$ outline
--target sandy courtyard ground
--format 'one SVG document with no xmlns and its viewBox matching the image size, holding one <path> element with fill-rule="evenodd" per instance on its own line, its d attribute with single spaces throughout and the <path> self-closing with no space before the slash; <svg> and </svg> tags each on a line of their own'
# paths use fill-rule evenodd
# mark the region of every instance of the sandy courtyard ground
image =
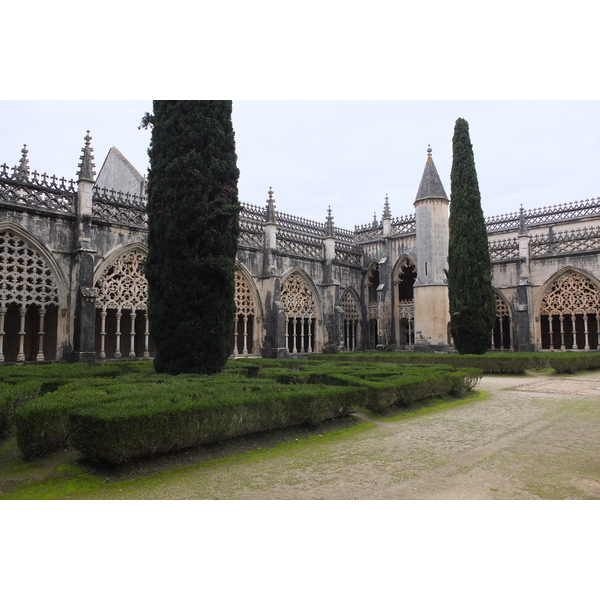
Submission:
<svg viewBox="0 0 600 600">
<path fill-rule="evenodd" d="M 341 436 L 326 434 L 307 443 L 293 440 L 282 449 L 276 448 L 170 472 L 111 491 L 111 498 L 153 499 L 465 499 L 600 499 L 600 373 L 573 376 L 484 377 L 478 389 L 487 393 L 480 399 L 453 403 L 413 416 L 405 415 L 387 419 L 371 419 L 372 426 Z"/>
</svg>

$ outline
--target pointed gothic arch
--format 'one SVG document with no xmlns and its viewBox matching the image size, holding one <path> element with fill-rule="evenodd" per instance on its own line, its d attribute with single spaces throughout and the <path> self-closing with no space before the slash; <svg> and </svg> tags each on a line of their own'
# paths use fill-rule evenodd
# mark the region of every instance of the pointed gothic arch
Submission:
<svg viewBox="0 0 600 600">
<path fill-rule="evenodd" d="M 285 336 L 287 351 L 294 354 L 303 352 L 310 353 L 318 351 L 318 341 L 316 337 L 316 328 L 319 311 L 318 295 L 315 286 L 307 275 L 299 269 L 294 269 L 283 278 L 281 284 L 281 299 L 285 310 L 286 324 Z"/>
<path fill-rule="evenodd" d="M 573 267 L 567 267 L 556 274 L 541 290 L 539 307 L 541 348 L 552 350 L 587 350 L 599 348 L 598 324 L 600 317 L 600 283 L 591 275 Z"/>
<path fill-rule="evenodd" d="M 493 331 L 492 329 L 490 345 L 492 350 L 508 350 L 512 349 L 513 342 L 512 337 L 512 313 L 510 304 L 506 299 L 499 291 L 495 290 L 496 304 L 496 316 Z"/>
<path fill-rule="evenodd" d="M 413 349 L 414 344 L 414 294 L 413 287 L 417 277 L 417 268 L 416 263 L 410 255 L 405 254 L 396 263 L 394 270 L 395 314 L 395 322 L 398 329 L 398 349 L 405 350 Z"/>
<path fill-rule="evenodd" d="M 359 348 L 360 340 L 361 306 L 359 297 L 355 290 L 349 286 L 344 292 L 340 300 L 340 305 L 344 312 L 344 337 L 343 341 L 344 349 L 348 351 L 355 351 Z"/>
<path fill-rule="evenodd" d="M 59 307 L 66 306 L 66 288 L 59 268 L 51 253 L 45 249 L 39 241 L 20 227 L 2 223 L 0 227 L 0 362 L 17 362 L 55 360 L 58 354 L 59 335 L 58 331 Z"/>
<path fill-rule="evenodd" d="M 259 353 L 259 334 L 261 318 L 261 313 L 259 297 L 251 277 L 243 265 L 236 263 L 235 278 L 235 297 L 236 311 L 231 340 L 232 356 L 255 354 Z"/>
<path fill-rule="evenodd" d="M 98 290 L 96 300 L 96 351 L 99 359 L 128 357 L 132 358 L 139 357 L 148 358 L 156 353 L 150 337 L 147 307 L 147 281 L 143 271 L 143 264 L 147 255 L 147 249 L 139 243 L 115 251 L 103 261 L 96 271 L 94 279 L 94 287 Z"/>
</svg>

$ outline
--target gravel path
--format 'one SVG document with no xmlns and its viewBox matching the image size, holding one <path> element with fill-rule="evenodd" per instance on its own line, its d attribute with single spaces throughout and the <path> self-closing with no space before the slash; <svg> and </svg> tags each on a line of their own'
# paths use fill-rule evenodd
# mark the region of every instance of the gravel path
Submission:
<svg viewBox="0 0 600 600">
<path fill-rule="evenodd" d="M 479 387 L 487 395 L 476 400 L 454 403 L 419 414 L 372 421 L 372 426 L 343 435 L 327 434 L 265 450 L 168 472 L 125 485 L 122 490 L 111 489 L 110 498 L 137 499 L 599 499 L 600 493 L 600 373 L 575 376 L 484 377 Z"/>
</svg>

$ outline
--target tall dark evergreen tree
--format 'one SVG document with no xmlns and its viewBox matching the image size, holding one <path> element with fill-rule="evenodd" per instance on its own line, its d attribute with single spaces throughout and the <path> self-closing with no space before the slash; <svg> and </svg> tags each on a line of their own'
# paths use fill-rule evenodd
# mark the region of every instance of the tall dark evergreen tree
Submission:
<svg viewBox="0 0 600 600">
<path fill-rule="evenodd" d="M 235 291 L 234 274 L 239 228 L 238 171 L 230 101 L 153 101 L 153 115 L 147 115 L 142 123 L 153 127 L 149 151 L 150 163 L 148 182 L 149 251 L 145 269 L 148 282 L 148 312 L 152 336 L 157 348 L 154 364 L 156 372 L 213 374 L 222 369 L 230 353 L 230 339 L 235 313 Z"/>
<path fill-rule="evenodd" d="M 486 229 L 468 124 L 466 120 L 460 118 L 456 121 L 453 139 L 453 159 L 451 173 L 451 196 L 449 222 L 449 241 L 447 278 L 451 321 L 451 332 L 457 350 L 462 354 L 483 354 L 489 346 L 490 335 L 494 324 L 496 311 L 494 291 L 492 285 L 492 270 Z"/>
</svg>

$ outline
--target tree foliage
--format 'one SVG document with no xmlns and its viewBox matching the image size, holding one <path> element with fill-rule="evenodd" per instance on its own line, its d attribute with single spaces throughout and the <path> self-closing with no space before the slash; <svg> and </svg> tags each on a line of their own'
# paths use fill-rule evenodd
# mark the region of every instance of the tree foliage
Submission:
<svg viewBox="0 0 600 600">
<path fill-rule="evenodd" d="M 492 285 L 492 272 L 487 235 L 468 124 L 466 120 L 460 118 L 456 121 L 453 139 L 453 159 L 451 173 L 451 199 L 449 221 L 449 246 L 447 275 L 451 322 L 451 332 L 457 350 L 462 354 L 483 354 L 489 346 L 490 335 L 494 324 L 496 308 L 494 291 Z"/>
<path fill-rule="evenodd" d="M 145 114 L 141 125 L 153 127 L 149 151 L 150 165 L 148 180 L 149 252 L 145 267 L 148 284 L 148 312 L 152 336 L 157 348 L 154 364 L 156 372 L 179 373 L 216 373 L 222 369 L 230 353 L 230 336 L 235 314 L 234 275 L 239 227 L 239 207 L 237 185 L 239 176 L 231 114 L 233 104 L 229 101 L 153 101 L 153 115 Z"/>
</svg>

